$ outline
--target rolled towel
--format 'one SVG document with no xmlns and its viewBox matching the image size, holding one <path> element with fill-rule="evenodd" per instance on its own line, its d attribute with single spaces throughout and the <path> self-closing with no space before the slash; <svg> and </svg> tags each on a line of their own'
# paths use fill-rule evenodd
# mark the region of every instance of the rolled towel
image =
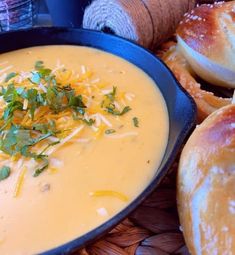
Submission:
<svg viewBox="0 0 235 255">
<path fill-rule="evenodd" d="M 107 31 L 136 42 L 148 48 L 152 48 L 160 44 L 171 36 L 174 32 L 178 24 L 181 20 L 184 14 L 195 6 L 195 0 L 95 0 L 86 9 L 84 14 L 83 23 L 83 28 L 103 31 Z"/>
</svg>

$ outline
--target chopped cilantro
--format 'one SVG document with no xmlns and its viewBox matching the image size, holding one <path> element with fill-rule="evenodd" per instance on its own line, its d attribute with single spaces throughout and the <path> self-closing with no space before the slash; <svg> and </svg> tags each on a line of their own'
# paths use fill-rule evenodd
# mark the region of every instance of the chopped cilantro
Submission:
<svg viewBox="0 0 235 255">
<path fill-rule="evenodd" d="M 106 109 L 107 112 L 113 115 L 120 116 L 121 116 L 130 111 L 132 109 L 128 106 L 125 106 L 122 111 L 116 110 L 114 105 L 114 108 L 113 105 L 109 105 L 111 106 L 107 106 Z"/>
<path fill-rule="evenodd" d="M 131 109 L 129 106 L 125 106 L 122 111 L 117 110 L 116 107 L 114 103 L 117 92 L 117 88 L 115 87 L 114 86 L 112 92 L 109 93 L 105 95 L 105 99 L 101 102 L 101 107 L 106 109 L 105 110 L 109 113 L 113 115 L 120 116 L 121 116 L 130 111 Z"/>
<path fill-rule="evenodd" d="M 78 110 L 82 108 L 86 108 L 86 107 L 82 100 L 82 96 L 80 95 L 76 96 L 72 96 L 69 98 L 69 102 L 68 106 L 69 106 L 75 109 L 75 110 L 78 109 Z"/>
<path fill-rule="evenodd" d="M 132 109 L 128 106 L 124 107 L 124 108 L 120 113 L 119 115 L 121 115 L 119 116 L 123 115 L 131 110 Z"/>
<path fill-rule="evenodd" d="M 112 134 L 116 132 L 114 129 L 109 129 L 105 131 L 105 134 Z"/>
<path fill-rule="evenodd" d="M 50 75 L 52 70 L 47 68 L 43 69 L 38 70 L 38 72 L 40 76 L 40 77 L 45 79 Z"/>
<path fill-rule="evenodd" d="M 32 88 L 27 91 L 27 96 L 26 96 L 28 100 L 29 104 L 29 107 L 32 120 L 34 119 L 34 113 L 37 108 L 40 104 L 37 99 L 38 95 L 38 91 L 35 89 Z"/>
<path fill-rule="evenodd" d="M 41 123 L 33 124 L 33 129 L 39 131 L 44 134 L 49 133 L 49 132 L 53 134 L 55 134 L 59 132 L 56 130 L 56 126 L 55 121 L 51 120 L 47 123 Z"/>
<path fill-rule="evenodd" d="M 6 121 L 7 121 L 11 118 L 12 118 L 15 111 L 18 110 L 23 110 L 23 104 L 19 101 L 12 101 L 12 102 L 8 104 L 6 108 L 5 107 L 4 112 L 2 118 L 3 119 Z"/>
<path fill-rule="evenodd" d="M 92 126 L 95 122 L 95 120 L 93 119 L 85 120 L 87 119 L 82 119 L 83 122 L 89 126 Z"/>
<path fill-rule="evenodd" d="M 8 85 L 7 88 L 2 87 L 2 91 L 3 99 L 7 102 L 9 103 L 10 102 L 17 100 L 18 94 L 16 89 L 15 88 L 13 83 L 12 83 Z"/>
<path fill-rule="evenodd" d="M 104 95 L 109 99 L 111 100 L 109 101 L 113 102 L 115 99 L 116 94 L 117 90 L 117 87 L 114 86 L 112 90 L 112 92 L 109 92 L 111 93 Z"/>
<path fill-rule="evenodd" d="M 45 156 L 43 153 L 49 148 L 52 146 L 54 146 L 60 143 L 60 140 L 53 142 L 49 144 L 43 149 L 39 155 L 39 156 L 43 157 L 41 156 Z"/>
<path fill-rule="evenodd" d="M 36 61 L 35 64 L 35 70 L 37 70 L 38 75 L 39 73 L 40 78 L 44 78 L 44 79 L 51 74 L 51 69 L 47 68 L 44 67 L 44 62 L 40 60 L 38 61 Z"/>
<path fill-rule="evenodd" d="M 85 113 L 85 109 L 83 108 L 79 108 L 79 106 L 76 110 L 76 112 L 81 113 L 79 114 L 84 115 Z"/>
<path fill-rule="evenodd" d="M 5 153 L 9 155 L 15 155 L 19 153 L 20 154 L 26 157 L 35 158 L 33 159 L 38 159 L 38 155 L 34 153 L 31 152 L 31 147 L 48 138 L 53 135 L 50 133 L 40 135 L 35 138 L 33 137 L 32 132 L 31 130 L 23 129 L 22 127 L 18 126 L 12 125 L 10 129 L 6 131 L 2 135 L 0 139 L 0 149 Z"/>
<path fill-rule="evenodd" d="M 24 95 L 25 89 L 23 87 L 20 87 L 16 88 L 16 91 L 19 96 L 23 97 Z"/>
<path fill-rule="evenodd" d="M 46 152 L 50 146 L 54 146 L 60 142 L 58 134 L 63 132 L 56 125 L 56 121 L 52 120 L 47 121 L 44 117 L 40 115 L 42 109 L 43 113 L 48 110 L 52 115 L 62 113 L 67 110 L 71 113 L 74 119 L 85 123 L 86 125 L 91 126 L 95 123 L 95 119 L 91 118 L 87 118 L 87 108 L 82 95 L 77 93 L 77 89 L 73 88 L 71 84 L 61 85 L 57 80 L 51 69 L 45 67 L 43 61 L 39 60 L 35 62 L 34 70 L 31 73 L 31 77 L 26 80 L 31 82 L 30 86 L 26 83 L 24 87 L 12 80 L 10 80 L 19 74 L 15 73 L 9 73 L 4 81 L 9 84 L 3 84 L 0 94 L 5 102 L 4 110 L 0 120 L 0 150 L 9 155 L 20 155 L 28 158 L 32 158 L 37 162 L 39 167 L 35 171 L 33 176 L 39 176 L 49 165 L 49 160 Z M 122 116 L 131 110 L 130 106 L 126 106 L 121 110 L 116 108 L 117 91 L 117 87 L 113 86 L 112 91 L 105 95 L 101 105 L 104 110 L 113 115 Z M 4 166 L 0 171 L 0 180 L 7 178 L 10 173 L 10 168 Z M 107 129 L 104 134 L 111 134 L 117 132 L 113 129 Z M 138 127 L 138 119 L 133 118 L 134 125 Z M 51 142 L 50 137 L 57 138 L 55 142 Z M 43 151 L 35 153 L 39 147 Z M 39 114 L 35 114 L 36 110 Z M 40 85 L 44 86 L 45 90 Z M 20 119 L 24 120 L 22 123 Z"/>
<path fill-rule="evenodd" d="M 8 74 L 5 79 L 5 82 L 8 82 L 9 81 L 17 75 L 17 73 L 13 72 L 12 72 Z"/>
<path fill-rule="evenodd" d="M 10 173 L 10 167 L 6 166 L 3 166 L 0 170 L 0 181 L 1 181 L 9 177 Z"/>
<path fill-rule="evenodd" d="M 47 105 L 49 105 L 52 110 L 56 113 L 58 113 L 64 109 L 63 105 L 62 104 L 64 96 L 64 94 L 63 92 L 59 92 L 57 88 L 54 86 L 50 86 L 47 91 L 46 96 Z"/>
<path fill-rule="evenodd" d="M 43 161 L 43 165 L 37 169 L 35 171 L 33 175 L 33 177 L 37 177 L 45 170 L 47 170 L 45 169 L 49 166 L 49 162 L 48 159 L 44 158 Z"/>
<path fill-rule="evenodd" d="M 139 121 L 137 117 L 135 117 L 131 120 L 133 120 L 133 123 L 135 127 L 139 127 Z"/>
<path fill-rule="evenodd" d="M 32 72 L 32 77 L 28 79 L 33 83 L 36 84 L 39 84 L 41 80 L 41 77 L 39 73 L 37 72 Z"/>
<path fill-rule="evenodd" d="M 35 62 L 35 66 L 34 66 L 36 70 L 38 70 L 44 68 L 44 62 L 40 60 L 39 60 Z"/>
</svg>

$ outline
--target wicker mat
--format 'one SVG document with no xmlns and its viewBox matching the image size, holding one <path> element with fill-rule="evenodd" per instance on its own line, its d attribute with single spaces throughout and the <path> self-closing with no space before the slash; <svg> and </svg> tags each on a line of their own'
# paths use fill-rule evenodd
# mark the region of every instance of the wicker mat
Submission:
<svg viewBox="0 0 235 255">
<path fill-rule="evenodd" d="M 151 255 L 188 254 L 180 228 L 177 212 L 176 203 L 176 193 L 175 186 L 176 180 L 177 163 L 174 163 L 168 174 L 164 179 L 160 185 L 156 190 L 136 211 L 132 213 L 128 219 L 126 219 L 108 234 L 104 238 L 83 250 L 74 254 L 85 255 Z"/>
</svg>

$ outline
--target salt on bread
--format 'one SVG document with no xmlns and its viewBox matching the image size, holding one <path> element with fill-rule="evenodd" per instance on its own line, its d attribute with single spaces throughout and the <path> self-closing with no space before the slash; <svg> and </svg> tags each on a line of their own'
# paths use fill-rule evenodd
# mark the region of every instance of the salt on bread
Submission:
<svg viewBox="0 0 235 255">
<path fill-rule="evenodd" d="M 180 160 L 179 167 L 177 185 L 177 189 L 178 209 L 181 223 L 186 243 L 192 255 L 231 254 L 235 254 L 235 190 L 234 186 L 235 182 L 235 105 L 231 104 L 220 109 L 211 115 L 199 126 L 194 131 L 183 150 Z"/>
<path fill-rule="evenodd" d="M 190 64 L 197 75 L 212 84 L 226 87 L 235 88 L 235 1 L 229 2 L 218 2 L 214 4 L 207 4 L 199 6 L 186 15 L 177 30 L 177 37 L 179 49 Z"/>
</svg>

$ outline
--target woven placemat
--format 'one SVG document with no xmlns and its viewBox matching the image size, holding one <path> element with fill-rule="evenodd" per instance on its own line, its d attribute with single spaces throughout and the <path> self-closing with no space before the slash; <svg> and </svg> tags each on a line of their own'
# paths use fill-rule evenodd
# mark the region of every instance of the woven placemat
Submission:
<svg viewBox="0 0 235 255">
<path fill-rule="evenodd" d="M 174 163 L 169 172 L 162 182 L 152 195 L 135 211 L 126 219 L 103 238 L 92 245 L 74 254 L 85 255 L 151 255 L 188 254 L 182 233 L 180 229 L 176 205 L 176 186 L 175 188 L 176 179 L 177 163 Z"/>
</svg>

